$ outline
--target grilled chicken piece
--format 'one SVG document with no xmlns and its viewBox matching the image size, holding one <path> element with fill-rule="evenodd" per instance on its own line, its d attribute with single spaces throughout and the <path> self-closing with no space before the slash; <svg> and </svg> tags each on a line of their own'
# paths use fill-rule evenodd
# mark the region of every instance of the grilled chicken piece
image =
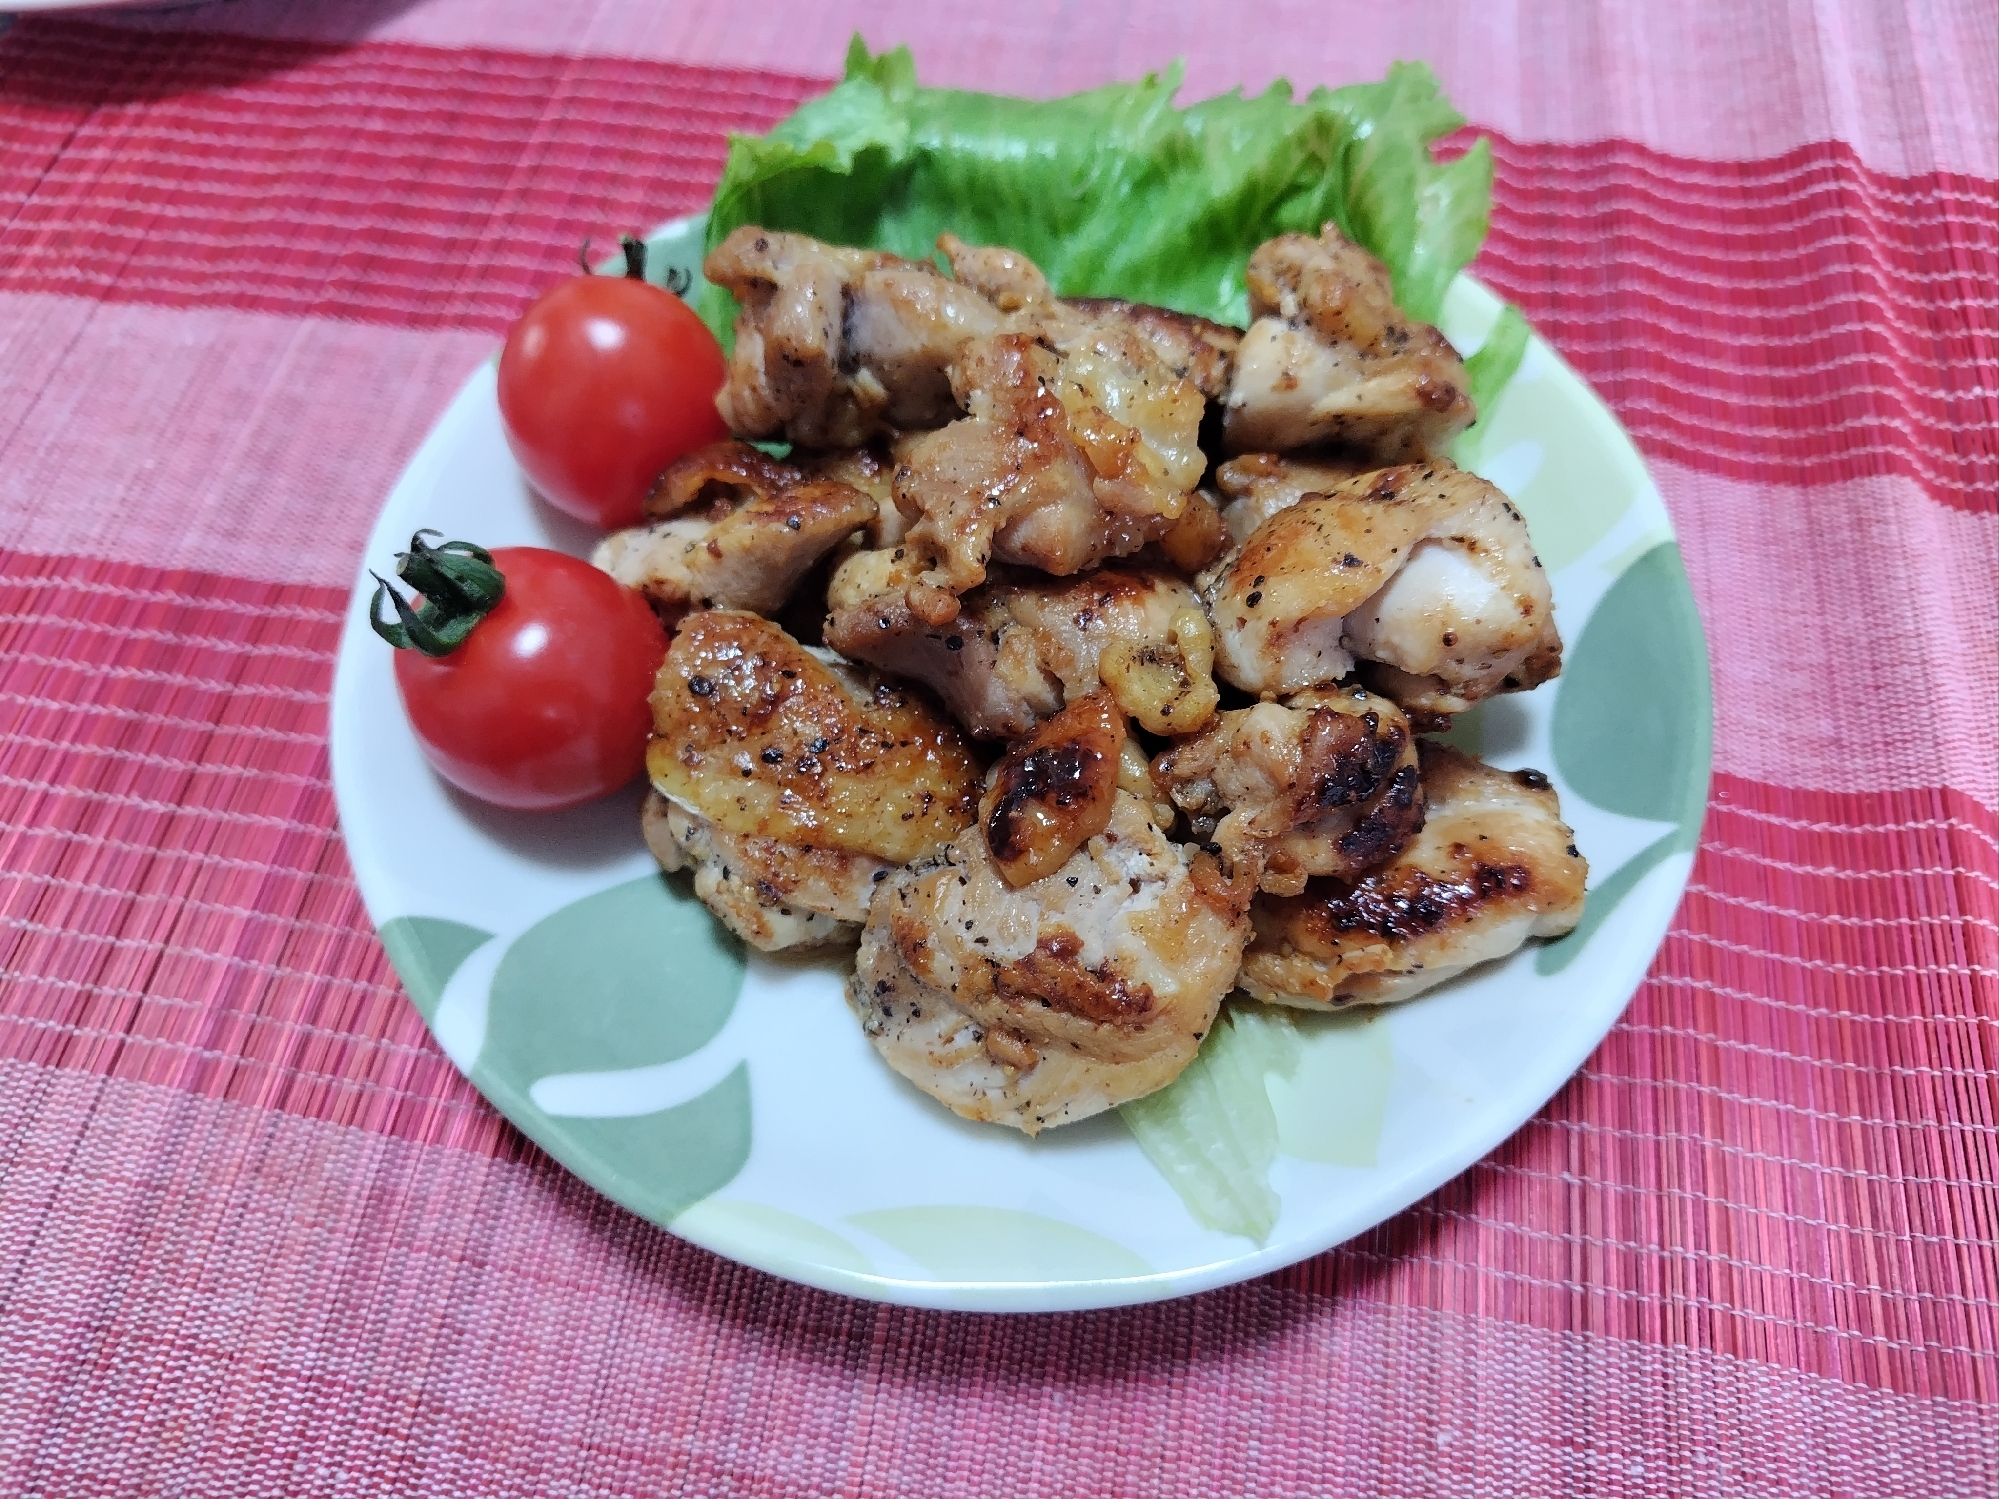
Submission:
<svg viewBox="0 0 1999 1499">
<path fill-rule="evenodd" d="M 1147 816 L 1141 799 L 1118 791 L 1107 827 L 1046 878 L 1014 889 L 993 863 L 983 830 L 967 830 L 943 854 L 889 875 L 874 898 L 847 996 L 866 1033 L 892 1068 L 965 1118 L 1012 1126 L 1029 1133 L 1093 1115 L 1166 1086 L 1191 1061 L 1234 980 L 1247 932 L 1248 887 L 1221 880 L 1212 857 L 1176 847 Z"/>
<path fill-rule="evenodd" d="M 1004 605 L 990 586 L 954 600 L 939 624 L 918 615 L 911 603 L 912 594 L 921 598 L 925 557 L 906 546 L 857 552 L 836 567 L 828 591 L 828 610 L 821 637 L 832 650 L 932 688 L 966 731 L 983 738 L 1012 738 L 1063 706 L 1060 682 L 1043 670 L 1030 635 L 1015 629 Z"/>
<path fill-rule="evenodd" d="M 1230 452 L 1275 451 L 1331 445 L 1357 448 L 1383 464 L 1439 455 L 1475 417 L 1462 362 L 1436 328 L 1409 321 L 1395 305 L 1386 267 L 1328 224 L 1317 239 L 1292 233 L 1267 241 L 1252 254 L 1246 272 L 1253 321 L 1236 352 L 1233 380 L 1225 402 L 1224 444 Z"/>
<path fill-rule="evenodd" d="M 1004 247 L 974 247 L 947 232 L 937 240 L 958 281 L 981 292 L 1022 331 L 1038 331 L 1055 349 L 1066 354 L 1099 338 L 1117 344 L 1132 336 L 1142 341 L 1174 376 L 1191 381 L 1205 398 L 1220 400 L 1228 388 L 1234 353 L 1242 336 L 1241 331 L 1197 316 L 1115 298 L 1057 298 L 1039 268 L 1020 252 Z"/>
<path fill-rule="evenodd" d="M 1572 930 L 1582 916 L 1587 869 L 1546 777 L 1534 771 L 1502 772 L 1441 745 L 1425 742 L 1419 748 L 1427 818 L 1422 829 L 1392 862 L 1355 882 L 1316 880 L 1295 898 L 1258 897 L 1252 911 L 1257 933 L 1242 967 L 1239 984 L 1260 1001 L 1311 1008 L 1334 1008 L 1405 1000 L 1471 967 L 1512 953 L 1529 937 L 1555 938 Z"/>
<path fill-rule="evenodd" d="M 742 226 L 712 251 L 703 265 L 706 279 L 733 292 L 742 306 L 718 408 L 732 431 L 749 438 L 785 438 L 807 447 L 855 447 L 876 433 L 937 427 L 958 415 L 944 371 L 965 338 L 999 332 L 1004 320 L 987 297 L 944 276 L 934 265 L 880 252 L 829 246 L 808 237 Z"/>
<path fill-rule="evenodd" d="M 992 861 L 1007 884 L 1018 889 L 1052 874 L 1089 840 L 1108 828 L 1120 779 L 1126 733 L 1125 717 L 1107 692 L 1100 691 L 1078 699 L 1012 745 L 991 771 L 978 810 Z"/>
<path fill-rule="evenodd" d="M 911 609 L 906 592 L 922 563 L 906 549 L 860 553 L 840 565 L 830 589 L 825 641 L 845 655 L 930 686 L 972 735 L 1012 739 L 1103 682 L 1113 687 L 1120 705 L 1153 732 L 1189 733 L 1204 725 L 1216 705 L 1210 632 L 1197 595 L 1186 583 L 1164 572 L 1128 564 L 1109 565 L 1064 581 L 1005 571 L 959 600 L 957 616 L 943 625 L 928 624 Z"/>
<path fill-rule="evenodd" d="M 1192 384 L 1171 374 L 1139 339 L 1097 339 L 1060 356 L 1031 334 L 1009 334 L 967 341 L 949 369 L 952 388 L 968 417 L 908 442 L 896 474 L 894 495 L 905 514 L 920 514 L 905 539 L 937 562 L 922 580 L 929 586 L 959 596 L 984 581 L 990 561 L 1025 564 L 1058 576 L 1073 575 L 1108 558 L 1126 556 L 1173 529 L 1206 463 L 1197 442 L 1203 400 Z"/>
<path fill-rule="evenodd" d="M 1296 895 L 1314 875 L 1354 879 L 1397 853 L 1424 823 L 1415 738 L 1405 715 L 1387 698 L 1358 687 L 1310 689 L 1278 701 L 1223 713 L 1212 729 L 1172 747 L 1154 760 L 1153 780 L 1188 817 L 1195 840 L 1217 844 L 1232 868 L 1252 871 L 1265 892 Z"/>
<path fill-rule="evenodd" d="M 816 912 L 836 922 L 858 919 L 858 884 L 885 869 L 936 853 L 974 819 L 979 788 L 978 769 L 958 731 L 914 694 L 889 682 L 822 661 L 769 622 L 747 612 L 703 611 L 687 617 L 670 648 L 651 695 L 655 734 L 646 756 L 652 785 L 688 819 L 664 824 L 685 857 L 700 861 L 696 892 L 745 940 L 765 947 L 836 934 L 818 927 L 784 925 L 785 912 Z M 747 917 L 745 903 L 764 909 L 761 918 Z"/>
<path fill-rule="evenodd" d="M 646 503 L 647 524 L 605 536 L 593 555 L 594 564 L 627 585 L 640 589 L 671 620 L 693 609 L 720 607 L 774 613 L 818 560 L 877 516 L 877 502 L 862 490 L 838 480 L 809 477 L 803 470 L 771 459 L 748 444 L 729 442 L 708 446 L 676 461 L 662 476 Z"/>
<path fill-rule="evenodd" d="M 948 234 L 939 238 L 957 279 L 946 278 L 933 264 L 881 252 L 828 245 L 805 236 L 742 226 L 707 257 L 703 273 L 742 303 L 719 409 L 733 431 L 751 438 L 783 438 L 807 447 L 854 447 L 880 432 L 913 432 L 939 427 L 959 414 L 944 372 L 966 339 L 1020 331 L 1043 339 L 1066 355 L 1098 344 L 1125 352 L 1137 344 L 1172 377 L 1184 377 L 1211 399 L 1226 391 L 1239 331 L 1199 318 L 1114 299 L 1058 299 L 1028 257 L 1002 247 L 972 248 Z"/>
<path fill-rule="evenodd" d="M 1227 501 L 1220 512 L 1229 538 L 1236 546 L 1246 542 L 1262 523 L 1310 494 L 1324 494 L 1366 469 L 1362 464 L 1329 458 L 1311 460 L 1284 458 L 1269 454 L 1249 454 L 1226 461 L 1216 469 L 1215 482 Z"/>
<path fill-rule="evenodd" d="M 708 819 L 666 799 L 655 789 L 649 791 L 641 816 L 647 845 L 668 873 L 692 867 L 695 895 L 740 939 L 763 951 L 851 944 L 857 938 L 876 884 L 895 866 L 888 861 L 852 851 L 809 847 L 774 839 L 727 833 Z"/>
<path fill-rule="evenodd" d="M 1218 674 L 1243 690 L 1271 696 L 1342 679 L 1358 658 L 1369 664 L 1363 675 L 1407 710 L 1433 714 L 1456 713 L 1498 692 L 1531 688 L 1559 673 L 1562 644 L 1554 622 L 1550 586 L 1519 513 L 1497 488 L 1443 460 L 1366 474 L 1280 511 L 1201 579 L 1215 629 Z"/>
</svg>

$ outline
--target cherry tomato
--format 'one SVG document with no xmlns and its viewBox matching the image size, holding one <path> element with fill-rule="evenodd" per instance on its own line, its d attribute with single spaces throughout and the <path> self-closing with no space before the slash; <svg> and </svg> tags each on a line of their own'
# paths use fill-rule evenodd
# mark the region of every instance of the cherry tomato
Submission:
<svg viewBox="0 0 1999 1499">
<path fill-rule="evenodd" d="M 611 530 L 639 524 L 643 499 L 663 469 L 681 455 L 729 435 L 713 401 L 725 378 L 725 356 L 704 323 L 672 292 L 630 276 L 586 275 L 557 286 L 531 305 L 506 338 L 498 369 L 498 399 L 509 446 L 530 480 L 550 501 L 573 516 Z"/>
<path fill-rule="evenodd" d="M 641 773 L 652 722 L 648 698 L 667 646 L 666 632 L 641 596 L 585 562 L 544 548 L 516 547 L 494 550 L 491 560 L 505 578 L 505 593 L 456 648 L 434 659 L 414 649 L 397 649 L 394 674 L 410 722 L 429 761 L 446 780 L 477 798 L 515 809 L 550 810 L 581 804 L 624 786 Z"/>
</svg>

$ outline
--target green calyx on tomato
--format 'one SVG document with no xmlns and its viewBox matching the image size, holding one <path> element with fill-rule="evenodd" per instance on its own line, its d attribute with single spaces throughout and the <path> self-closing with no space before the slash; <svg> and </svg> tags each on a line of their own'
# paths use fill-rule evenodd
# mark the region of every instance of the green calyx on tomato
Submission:
<svg viewBox="0 0 1999 1499">
<path fill-rule="evenodd" d="M 646 242 L 630 234 L 620 236 L 620 245 L 625 262 L 622 279 L 645 282 L 648 251 Z M 664 277 L 665 288 L 676 296 L 684 298 L 692 286 L 692 277 L 685 269 L 671 266 Z M 579 248 L 578 263 L 584 277 L 597 274 L 590 258 L 591 240 L 586 236 Z"/>
<path fill-rule="evenodd" d="M 374 626 L 393 646 L 392 671 L 410 728 L 425 758 L 446 782 L 475 798 L 519 810 L 556 810 L 616 791 L 641 775 L 653 721 L 649 700 L 667 645 L 666 631 L 644 597 L 580 558 L 536 546 L 497 547 L 490 554 L 467 543 L 431 544 L 420 531 L 397 570 L 424 598 L 415 608 L 382 578 L 370 610 Z M 439 653 L 424 649 L 456 635 L 460 644 Z M 397 619 L 384 618 L 382 592 L 395 602 Z"/>
<path fill-rule="evenodd" d="M 378 635 L 398 650 L 414 649 L 432 658 L 445 656 L 462 644 L 475 626 L 491 612 L 505 594 L 505 580 L 489 552 L 469 542 L 451 541 L 432 547 L 423 538 L 443 534 L 426 528 L 413 534 L 409 550 L 396 555 L 395 574 L 422 597 L 422 604 L 413 607 L 386 579 L 371 571 L 378 586 L 370 604 L 370 624 Z M 397 618 L 383 618 L 382 605 L 386 596 Z"/>
</svg>

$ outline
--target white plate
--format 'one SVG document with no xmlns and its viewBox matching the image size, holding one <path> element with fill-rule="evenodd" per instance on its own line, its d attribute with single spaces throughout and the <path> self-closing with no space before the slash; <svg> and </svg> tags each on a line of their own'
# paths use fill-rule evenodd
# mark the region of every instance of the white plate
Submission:
<svg viewBox="0 0 1999 1499">
<path fill-rule="evenodd" d="M 1029 1138 L 957 1119 L 889 1071 L 855 1026 L 839 992 L 846 964 L 745 954 L 678 883 L 660 876 L 638 836 L 637 793 L 557 816 L 507 814 L 456 795 L 430 773 L 399 709 L 387 650 L 367 626 L 370 579 L 423 525 L 486 545 L 541 544 L 584 555 L 595 537 L 531 496 L 502 439 L 490 361 L 468 381 L 395 486 L 375 527 L 344 630 L 332 702 L 332 770 L 349 855 L 372 920 L 441 1047 L 490 1100 L 556 1158 L 618 1202 L 712 1251 L 809 1285 L 906 1304 L 976 1310 L 1069 1310 L 1165 1298 L 1239 1280 L 1304 1259 L 1372 1227 L 1459 1173 L 1520 1127 L 1580 1065 L 1623 1011 L 1663 937 L 1687 878 L 1707 794 L 1710 721 L 1705 645 L 1665 510 L 1631 442 L 1581 380 L 1538 339 L 1486 424 L 1474 463 L 1524 510 L 1551 575 L 1568 658 L 1557 682 L 1488 704 L 1455 734 L 1499 766 L 1547 771 L 1593 870 L 1584 927 L 1381 1014 L 1310 1018 L 1297 1073 L 1271 1085 L 1283 1148 L 1272 1177 L 1283 1211 L 1265 1244 L 1201 1228 L 1113 1114 Z M 1442 323 L 1460 349 L 1475 347 L 1499 309 L 1489 292 L 1461 276 Z M 654 272 L 699 261 L 699 221 L 670 225 L 655 238 Z"/>
</svg>

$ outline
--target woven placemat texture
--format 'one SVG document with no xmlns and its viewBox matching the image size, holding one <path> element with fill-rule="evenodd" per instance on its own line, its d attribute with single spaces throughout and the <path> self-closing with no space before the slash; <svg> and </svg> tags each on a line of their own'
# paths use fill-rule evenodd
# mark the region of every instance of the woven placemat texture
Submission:
<svg viewBox="0 0 1999 1499">
<path fill-rule="evenodd" d="M 18 19 L 0 35 L 0 1495 L 1328 1495 L 1964 1496 L 1999 1493 L 1999 17 L 1994 5 L 1416 5 L 706 4 L 239 0 L 194 9 Z M 569 266 L 576 243 L 700 207 L 733 129 L 761 129 L 826 83 L 857 24 L 875 45 L 911 41 L 928 81 L 1051 94 L 1189 58 L 1189 91 L 1373 77 L 1395 56 L 1426 57 L 1496 149 L 1498 204 L 1478 274 L 1519 303 L 1633 432 L 1673 515 L 1711 641 L 1717 725 L 1712 805 L 1686 903 L 1625 1020 L 1539 1118 L 1460 1180 L 1350 1245 L 1265 1280 L 1165 1305 L 1090 1315 L 978 1318 L 884 1308 L 792 1287 L 684 1245 L 595 1196 L 500 1121 L 432 1045 L 369 928 L 340 847 L 324 738 L 337 626 L 368 526 L 402 463 L 530 295 Z"/>
</svg>

